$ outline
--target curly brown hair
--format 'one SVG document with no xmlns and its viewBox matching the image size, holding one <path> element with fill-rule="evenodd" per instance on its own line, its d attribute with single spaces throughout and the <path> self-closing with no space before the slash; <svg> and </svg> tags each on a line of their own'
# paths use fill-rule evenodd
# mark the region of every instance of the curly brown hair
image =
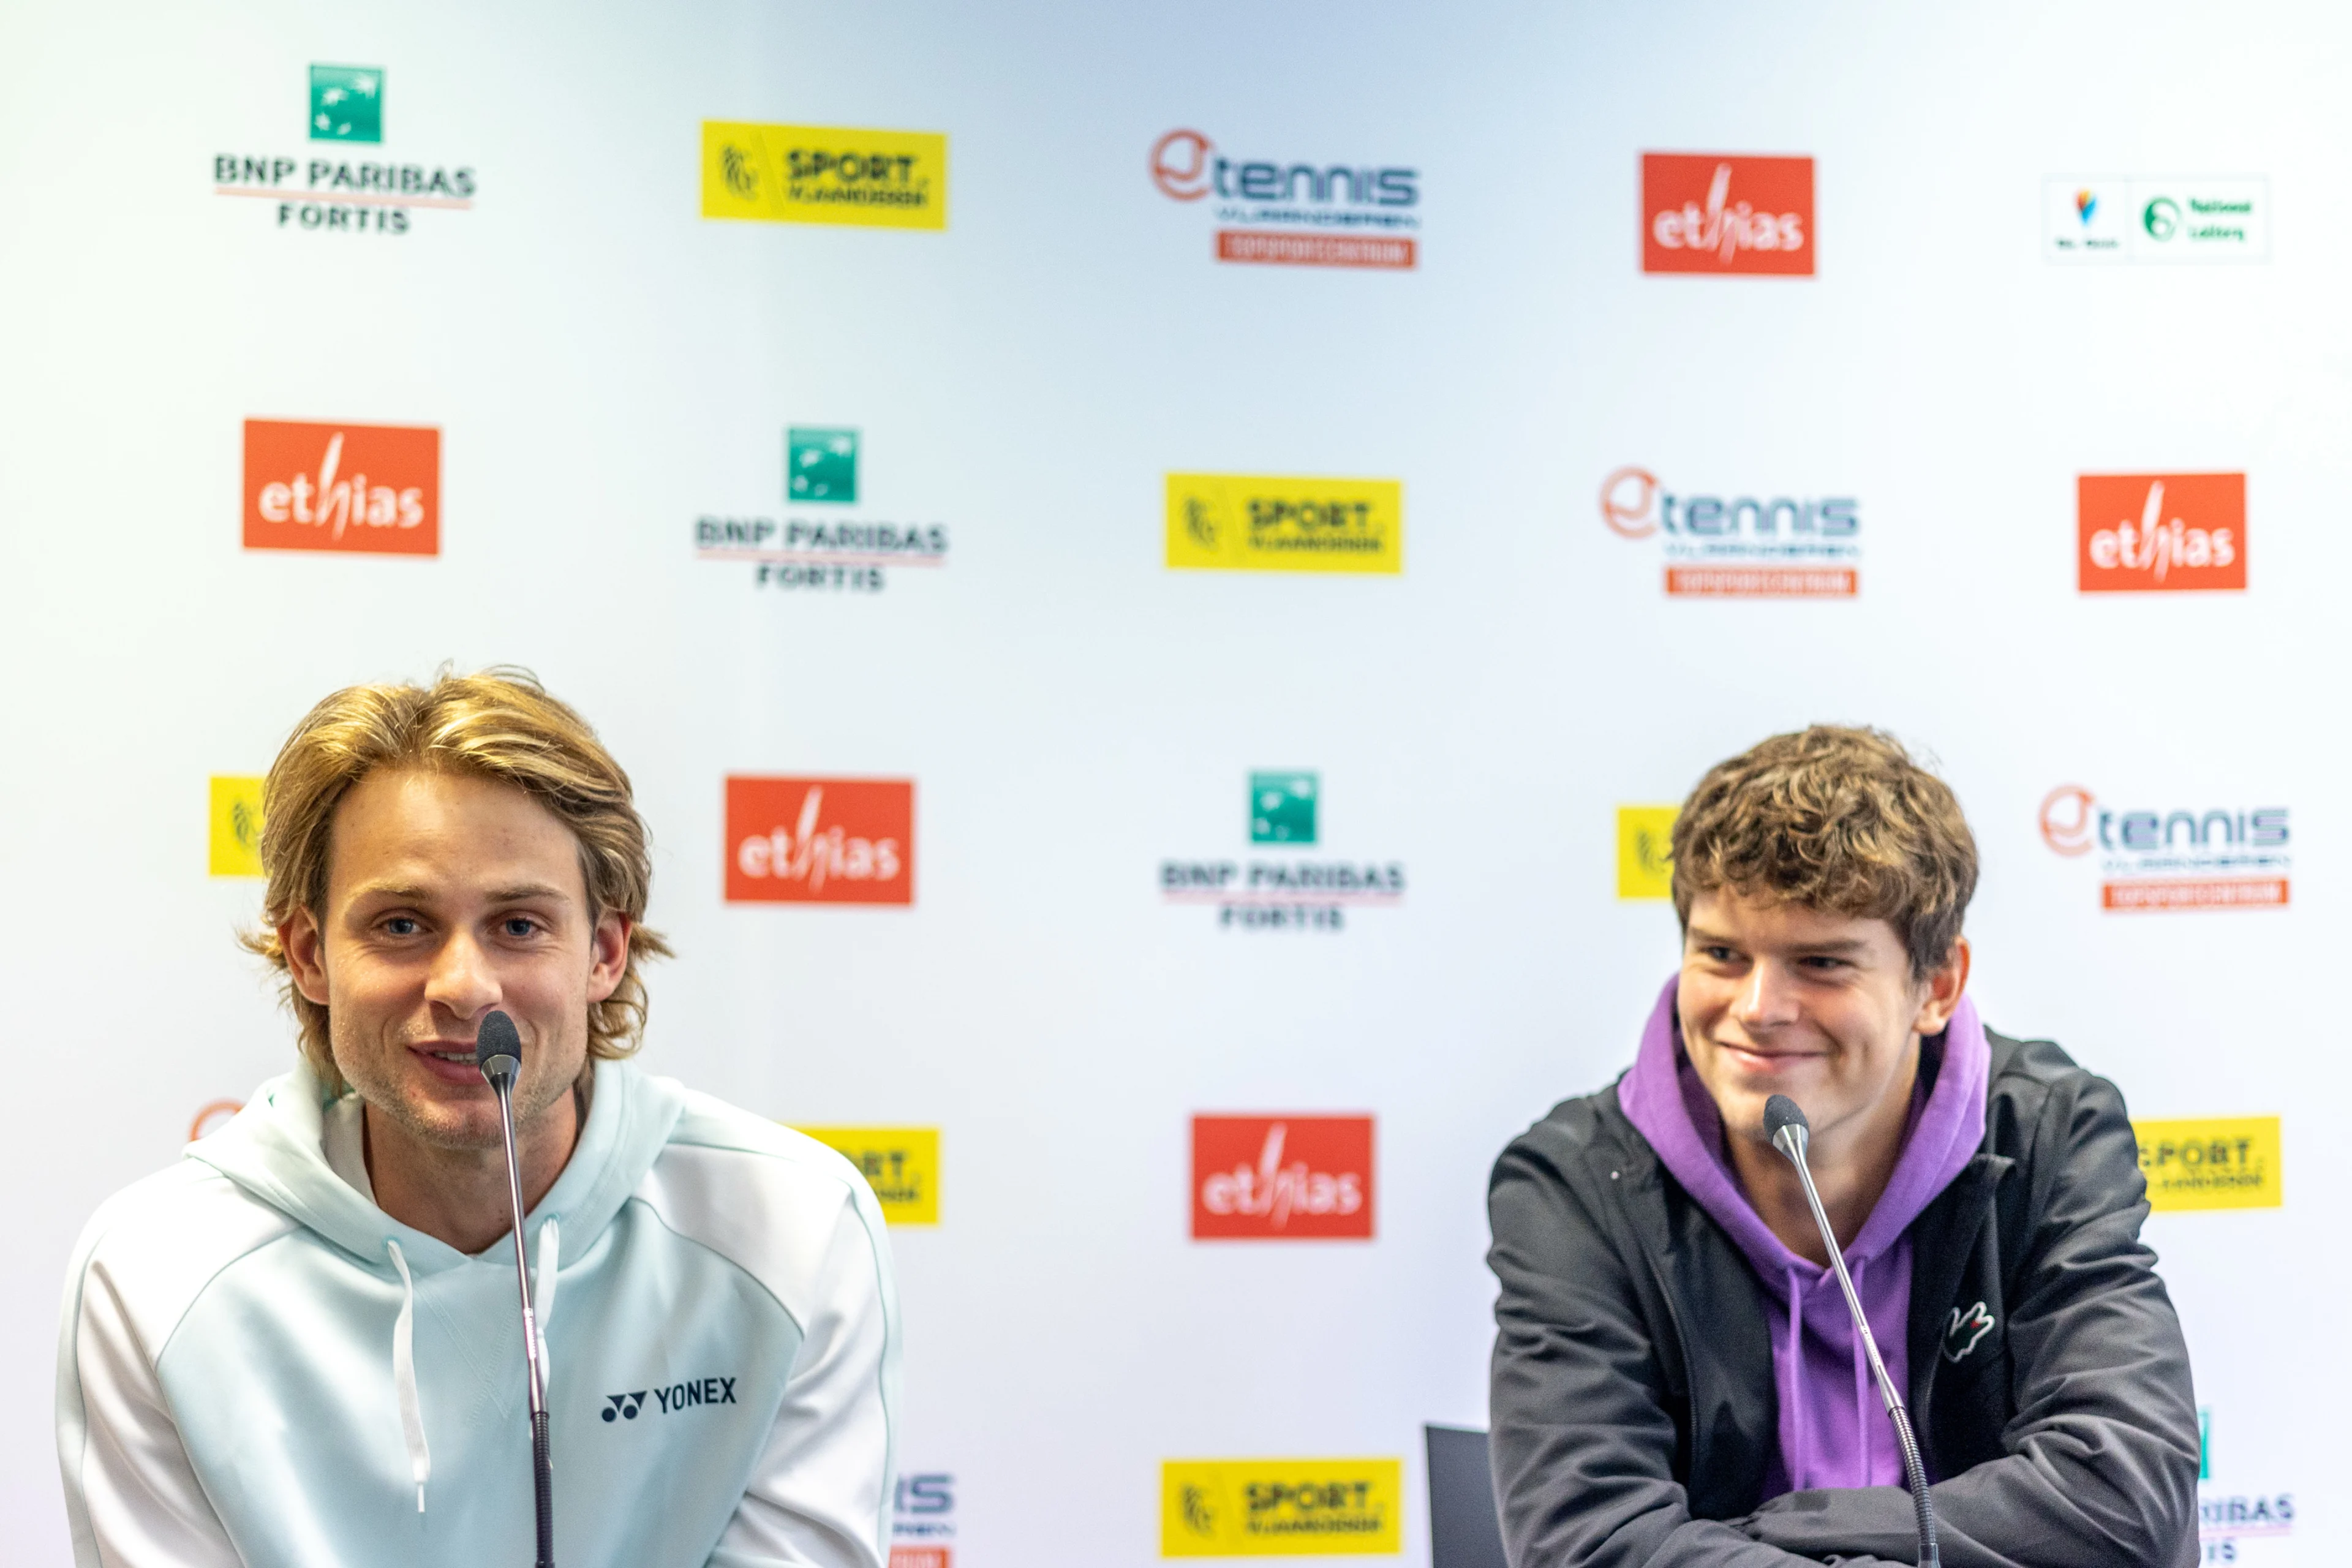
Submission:
<svg viewBox="0 0 2352 1568">
<path fill-rule="evenodd" d="M 1954 794 L 1943 781 L 1915 761 L 1896 739 L 1877 730 L 1819 725 L 1772 737 L 1708 770 L 1685 801 L 1672 829 L 1672 890 L 1676 913 L 1685 925 L 1698 894 L 1727 889 L 1743 897 L 1763 896 L 1849 917 L 1885 919 L 1906 950 L 1915 980 L 1943 963 L 1958 937 L 1978 876 L 1977 847 Z"/>
<path fill-rule="evenodd" d="M 298 1022 L 300 1048 L 329 1092 L 341 1093 L 346 1083 L 332 1059 L 328 1008 L 295 989 L 278 931 L 301 908 L 323 921 L 335 811 L 350 788 L 380 768 L 409 768 L 471 773 L 520 787 L 565 823 L 576 837 L 592 922 L 611 910 L 630 919 L 629 947 L 621 980 L 610 997 L 588 1008 L 590 1058 L 613 1060 L 634 1053 L 641 1041 L 648 1005 L 639 961 L 671 953 L 664 939 L 644 925 L 652 872 L 646 826 L 635 807 L 629 778 L 575 710 L 550 695 L 529 670 L 495 666 L 470 676 L 441 670 L 429 687 L 404 683 L 352 686 L 324 698 L 299 722 L 274 761 L 265 783 L 259 853 L 267 880 L 261 926 L 238 940 L 280 972 L 285 997 Z"/>
</svg>

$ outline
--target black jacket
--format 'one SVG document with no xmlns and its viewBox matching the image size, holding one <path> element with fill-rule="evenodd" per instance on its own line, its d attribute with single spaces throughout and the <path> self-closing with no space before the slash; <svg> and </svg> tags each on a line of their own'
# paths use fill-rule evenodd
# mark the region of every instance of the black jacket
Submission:
<svg viewBox="0 0 2352 1568">
<path fill-rule="evenodd" d="M 1787 1568 L 1794 1561 L 1915 1563 L 1911 1501 L 1901 1488 L 1808 1490 L 1759 1502 L 1779 1416 L 1763 1288 L 1736 1245 L 1671 1175 L 1621 1109 L 1615 1087 L 1563 1103 L 1505 1150 L 1490 1180 L 1491 1265 L 1500 1283 L 1491 1387 L 1492 1456 L 1504 1537 L 1513 1568 Z M 2138 1234 L 2147 1209 L 2133 1131 L 2115 1086 L 2078 1068 L 2054 1045 L 1992 1036 L 1985 1140 L 1971 1162 L 1914 1222 L 1906 1396 L 1925 1454 L 1947 1568 L 2184 1568 L 2197 1562 L 2199 1430 L 2186 1350 L 2173 1308 Z"/>
</svg>

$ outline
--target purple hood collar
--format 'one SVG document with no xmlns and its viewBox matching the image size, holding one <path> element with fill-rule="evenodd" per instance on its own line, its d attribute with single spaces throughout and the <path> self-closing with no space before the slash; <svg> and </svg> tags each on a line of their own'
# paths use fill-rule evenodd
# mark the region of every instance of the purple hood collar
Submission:
<svg viewBox="0 0 2352 1568">
<path fill-rule="evenodd" d="M 1831 1270 L 1790 1252 L 1751 1206 L 1726 1161 L 1720 1116 L 1682 1047 L 1675 1016 L 1678 977 L 1668 979 L 1647 1022 L 1633 1067 L 1617 1085 L 1620 1105 L 1670 1173 L 1739 1247 L 1766 1289 L 1780 1407 L 1779 1453 L 1768 1474 L 1766 1495 L 1811 1487 L 1901 1484 L 1900 1462 L 1872 1394 L 1863 1352 Z M 1892 1379 L 1906 1387 L 1910 1225 L 1968 1164 L 1983 1142 L 1990 1049 L 1972 1001 L 1963 996 L 1941 1037 L 1923 1043 L 1922 1068 L 1898 1160 L 1885 1189 L 1845 1256 Z M 1935 1067 L 1932 1089 L 1925 1088 L 1930 1061 Z"/>
</svg>

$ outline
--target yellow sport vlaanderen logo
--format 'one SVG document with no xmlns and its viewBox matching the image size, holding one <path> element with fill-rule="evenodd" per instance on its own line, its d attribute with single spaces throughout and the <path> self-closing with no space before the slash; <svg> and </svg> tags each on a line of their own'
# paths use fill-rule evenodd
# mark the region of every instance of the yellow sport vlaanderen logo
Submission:
<svg viewBox="0 0 2352 1568">
<path fill-rule="evenodd" d="M 1616 812 L 1617 863 L 1617 897 L 1622 900 L 1663 900 L 1672 897 L 1671 834 L 1679 808 L 1675 805 L 1620 805 Z"/>
<path fill-rule="evenodd" d="M 1167 564 L 1173 568 L 1401 574 L 1402 569 L 1402 483 L 1388 480 L 1171 473 L 1167 477 Z"/>
<path fill-rule="evenodd" d="M 2242 1118 L 2139 1121 L 2133 1122 L 2151 1208 L 2158 1212 L 2283 1206 L 2282 1124 L 2276 1115 Z"/>
<path fill-rule="evenodd" d="M 1278 1459 L 1169 1460 L 1162 1463 L 1162 1555 L 1170 1557 L 1259 1555 L 1394 1554 L 1402 1552 L 1402 1460 L 1394 1458 Z"/>
<path fill-rule="evenodd" d="M 796 1130 L 841 1153 L 857 1166 L 875 1193 L 887 1222 L 894 1226 L 935 1225 L 939 1223 L 940 1132 L 937 1128 L 875 1128 L 802 1127 Z"/>
<path fill-rule="evenodd" d="M 260 777 L 213 776 L 210 780 L 209 832 L 209 875 L 215 877 L 259 877 L 265 875 L 259 854 L 264 780 Z"/>
<path fill-rule="evenodd" d="M 708 121 L 703 124 L 702 214 L 710 218 L 940 230 L 947 228 L 947 136 L 939 133 Z"/>
</svg>

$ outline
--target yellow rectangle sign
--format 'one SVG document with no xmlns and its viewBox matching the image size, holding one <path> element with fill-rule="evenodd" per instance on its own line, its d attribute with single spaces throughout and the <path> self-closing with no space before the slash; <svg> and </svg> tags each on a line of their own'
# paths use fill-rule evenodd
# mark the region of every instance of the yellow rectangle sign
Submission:
<svg viewBox="0 0 2352 1568">
<path fill-rule="evenodd" d="M 937 1128 L 875 1128 L 803 1127 L 797 1130 L 843 1154 L 860 1169 L 876 1195 L 887 1222 L 894 1226 L 935 1225 L 939 1222 L 940 1135 Z"/>
<path fill-rule="evenodd" d="M 710 218 L 942 230 L 947 226 L 947 136 L 939 133 L 708 121 L 703 124 L 702 214 Z"/>
<path fill-rule="evenodd" d="M 2150 1207 L 2158 1212 L 2283 1206 L 2282 1123 L 2277 1116 L 2134 1121 L 2139 1163 L 2147 1182 Z"/>
<path fill-rule="evenodd" d="M 1670 847 L 1672 829 L 1680 809 L 1674 805 L 1620 805 L 1616 813 L 1617 857 L 1617 897 L 1626 900 L 1661 900 L 1672 898 Z"/>
<path fill-rule="evenodd" d="M 209 823 L 209 875 L 215 877 L 260 877 L 265 875 L 259 854 L 264 781 L 261 777 L 214 776 L 210 780 Z"/>
<path fill-rule="evenodd" d="M 1394 1554 L 1402 1552 L 1402 1460 L 1395 1458 L 1164 1460 L 1161 1554 L 1170 1557 L 1259 1555 Z"/>
<path fill-rule="evenodd" d="M 1173 568 L 1402 574 L 1403 530 L 1402 482 L 1385 480 L 1171 473 L 1167 478 L 1167 564 Z"/>
</svg>

